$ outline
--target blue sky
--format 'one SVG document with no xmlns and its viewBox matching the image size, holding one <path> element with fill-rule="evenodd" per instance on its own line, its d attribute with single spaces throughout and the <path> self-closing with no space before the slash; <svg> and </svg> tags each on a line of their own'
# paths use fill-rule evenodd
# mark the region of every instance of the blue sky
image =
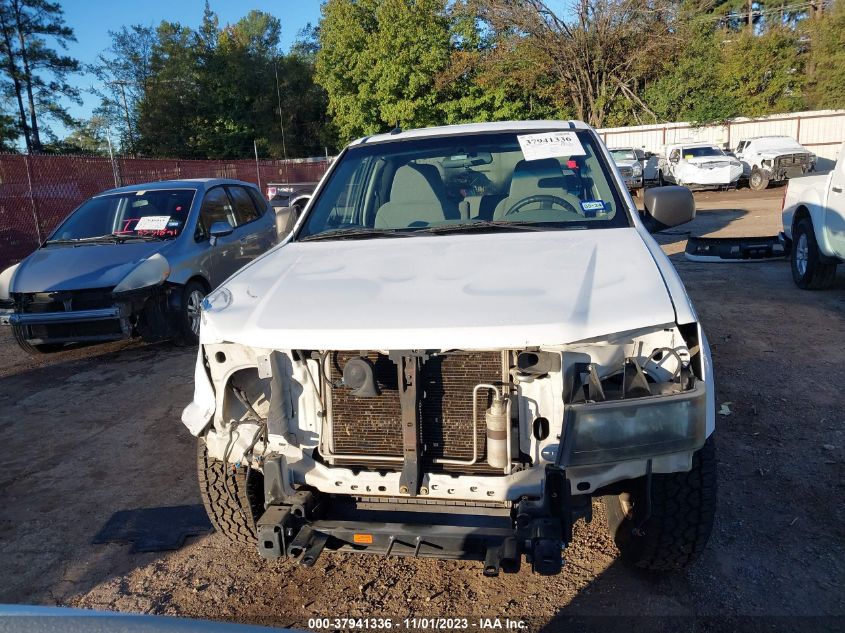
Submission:
<svg viewBox="0 0 845 633">
<path fill-rule="evenodd" d="M 138 2 L 127 0 L 61 0 L 67 25 L 74 29 L 77 42 L 69 44 L 68 53 L 84 65 L 94 62 L 99 53 L 110 46 L 109 31 L 116 31 L 122 26 L 131 24 L 156 25 L 162 20 L 174 21 L 193 27 L 199 26 L 204 8 L 204 0 L 145 0 Z M 296 37 L 298 31 L 310 22 L 316 25 L 320 16 L 320 0 L 252 0 L 245 2 L 234 0 L 210 0 L 210 6 L 218 15 L 222 24 L 234 22 L 254 8 L 273 14 L 282 21 L 282 45 L 287 50 Z M 99 100 L 86 92 L 97 81 L 89 74 L 73 77 L 73 83 L 82 90 L 83 106 L 71 105 L 70 112 L 75 118 L 88 118 Z M 56 132 L 62 137 L 62 131 L 57 128 Z"/>
</svg>

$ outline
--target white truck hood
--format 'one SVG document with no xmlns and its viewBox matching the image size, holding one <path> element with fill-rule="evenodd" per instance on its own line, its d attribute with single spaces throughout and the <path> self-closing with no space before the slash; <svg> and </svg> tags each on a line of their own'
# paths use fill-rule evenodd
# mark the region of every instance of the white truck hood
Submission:
<svg viewBox="0 0 845 633">
<path fill-rule="evenodd" d="M 231 295 L 229 306 L 212 295 L 212 307 L 204 313 L 201 338 L 204 343 L 227 341 L 260 348 L 357 350 L 370 349 L 490 349 L 562 344 L 614 333 L 675 322 L 675 311 L 662 276 L 643 238 L 635 228 L 471 234 L 289 243 L 260 258 L 224 285 Z"/>
</svg>

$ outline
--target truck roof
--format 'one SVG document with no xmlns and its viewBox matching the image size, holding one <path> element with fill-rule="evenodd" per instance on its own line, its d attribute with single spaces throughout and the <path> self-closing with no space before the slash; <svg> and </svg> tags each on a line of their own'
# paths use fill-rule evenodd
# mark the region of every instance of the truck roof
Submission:
<svg viewBox="0 0 845 633">
<path fill-rule="evenodd" d="M 593 128 L 581 121 L 546 120 L 536 120 L 534 121 L 509 121 L 463 124 L 414 129 L 403 131 L 386 133 L 360 138 L 352 142 L 349 146 L 389 141 L 442 136 L 457 136 L 471 134 L 479 134 L 487 132 L 556 130 L 568 129 L 589 130 Z"/>
</svg>

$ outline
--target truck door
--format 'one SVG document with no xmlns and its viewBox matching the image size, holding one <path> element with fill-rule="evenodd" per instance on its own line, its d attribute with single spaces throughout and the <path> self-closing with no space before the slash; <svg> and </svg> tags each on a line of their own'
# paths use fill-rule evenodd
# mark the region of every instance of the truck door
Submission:
<svg viewBox="0 0 845 633">
<path fill-rule="evenodd" d="M 845 258 L 845 145 L 843 145 L 839 158 L 831 174 L 830 183 L 824 217 L 824 229 L 829 244 L 834 254 L 840 258 Z"/>
</svg>

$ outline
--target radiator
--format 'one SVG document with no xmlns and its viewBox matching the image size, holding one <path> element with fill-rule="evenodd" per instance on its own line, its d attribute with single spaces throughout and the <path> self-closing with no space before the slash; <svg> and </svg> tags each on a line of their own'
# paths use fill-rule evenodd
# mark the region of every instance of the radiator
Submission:
<svg viewBox="0 0 845 633">
<path fill-rule="evenodd" d="M 502 381 L 502 352 L 470 352 L 431 357 L 420 365 L 418 390 L 420 414 L 421 467 L 428 472 L 501 473 L 501 469 L 490 468 L 484 460 L 486 436 L 484 413 L 489 404 L 490 393 L 481 389 L 477 395 L 478 421 L 477 435 L 479 462 L 472 466 L 434 464 L 432 460 L 439 457 L 470 460 L 473 453 L 472 424 L 472 390 L 478 383 Z M 346 455 L 402 456 L 401 410 L 396 366 L 386 355 L 370 352 L 365 355 L 375 365 L 375 376 L 381 391 L 381 396 L 366 398 L 355 397 L 344 387 L 332 389 L 330 399 L 330 420 L 332 427 L 334 454 L 339 457 Z M 330 362 L 332 382 L 337 380 L 345 361 L 356 354 L 348 352 L 341 352 L 331 356 L 337 362 Z M 401 470 L 401 462 L 369 462 L 364 458 L 344 461 L 374 466 L 384 470 Z"/>
</svg>

